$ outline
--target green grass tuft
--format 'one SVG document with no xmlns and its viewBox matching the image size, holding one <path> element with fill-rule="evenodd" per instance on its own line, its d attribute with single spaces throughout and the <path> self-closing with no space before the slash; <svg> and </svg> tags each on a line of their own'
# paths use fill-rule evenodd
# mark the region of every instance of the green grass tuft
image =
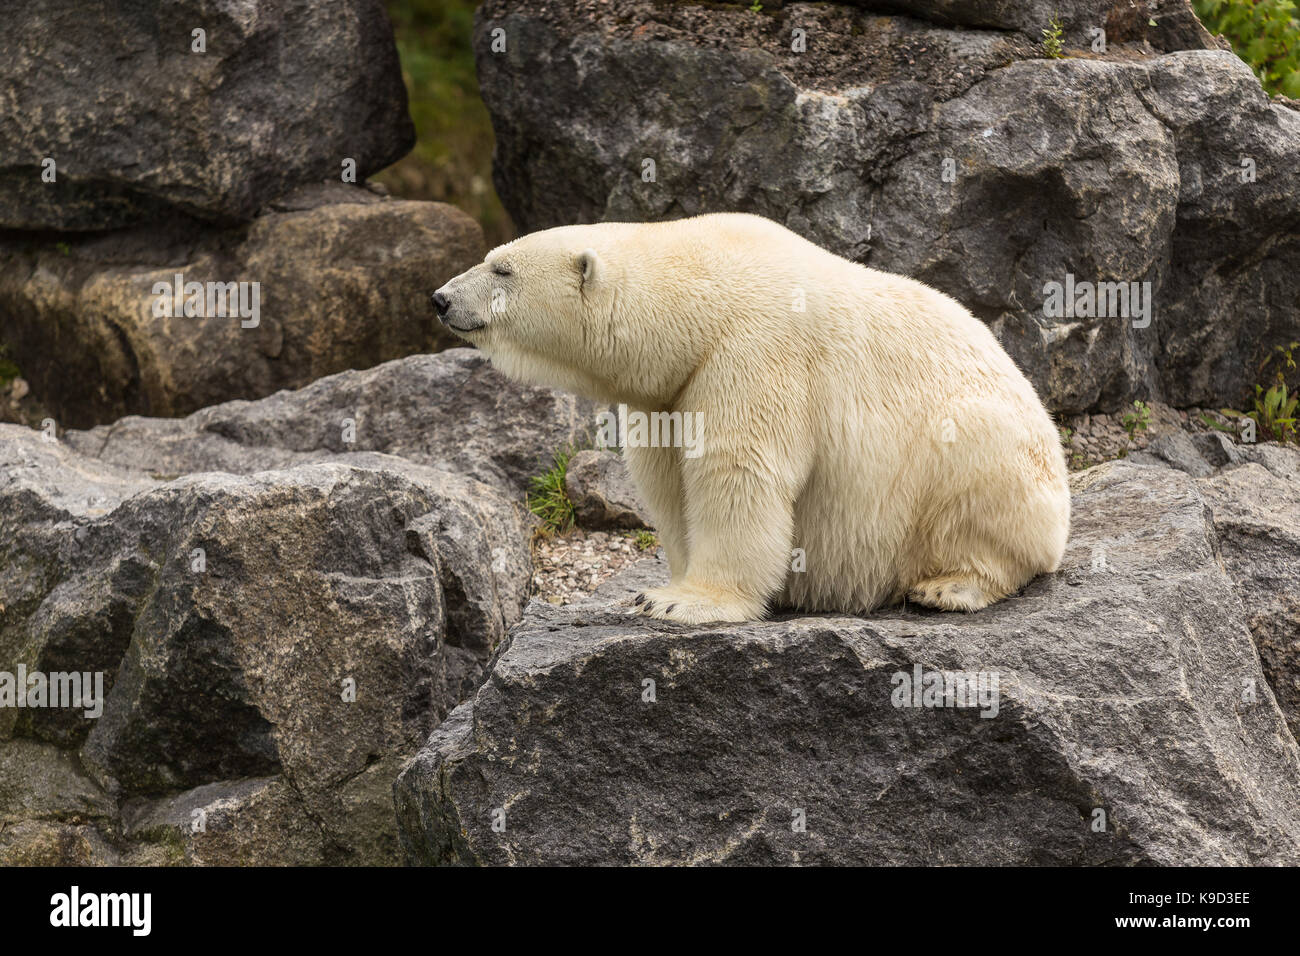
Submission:
<svg viewBox="0 0 1300 956">
<path fill-rule="evenodd" d="M 531 480 L 527 501 L 529 509 L 542 523 L 542 531 L 548 534 L 565 533 L 573 527 L 575 518 L 573 505 L 567 494 L 565 483 L 569 461 L 578 449 L 570 447 L 557 451 L 554 456 L 552 468 Z"/>
</svg>

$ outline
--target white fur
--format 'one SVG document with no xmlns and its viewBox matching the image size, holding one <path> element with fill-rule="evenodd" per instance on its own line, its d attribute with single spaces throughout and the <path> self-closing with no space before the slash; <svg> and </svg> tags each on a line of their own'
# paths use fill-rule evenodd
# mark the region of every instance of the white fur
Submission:
<svg viewBox="0 0 1300 956">
<path fill-rule="evenodd" d="M 718 214 L 665 223 L 611 223 L 557 228 L 529 235 L 491 251 L 485 261 L 438 290 L 450 299 L 449 324 L 484 327 L 462 333 L 509 376 L 649 412 L 669 410 L 702 413 L 703 454 L 689 459 L 677 448 L 627 448 L 626 458 L 653 516 L 670 564 L 671 583 L 644 595 L 642 613 L 690 623 L 761 618 L 775 602 L 807 610 L 861 613 L 904 598 L 947 610 L 978 610 L 1058 566 L 1069 530 L 1067 472 L 1056 429 L 1029 382 L 987 329 L 957 302 L 917 281 L 850 263 L 759 216 Z M 805 551 L 806 571 L 791 572 L 793 549 Z M 493 289 L 505 309 L 491 312 Z M 794 310 L 802 293 L 807 311 Z"/>
</svg>

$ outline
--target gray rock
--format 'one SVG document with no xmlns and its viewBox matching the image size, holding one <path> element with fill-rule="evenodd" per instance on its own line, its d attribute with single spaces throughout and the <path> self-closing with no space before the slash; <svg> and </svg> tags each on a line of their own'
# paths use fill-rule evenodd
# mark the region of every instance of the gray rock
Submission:
<svg viewBox="0 0 1300 956">
<path fill-rule="evenodd" d="M 1148 452 L 1131 455 L 1132 460 L 1155 464 L 1165 464 L 1197 477 L 1204 477 L 1226 467 L 1248 463 L 1258 464 L 1266 471 L 1277 478 L 1289 483 L 1300 483 L 1300 448 L 1274 442 L 1238 443 L 1222 432 L 1176 433 L 1158 435 L 1148 447 Z"/>
<path fill-rule="evenodd" d="M 476 687 L 496 642 L 521 611 L 531 570 L 526 516 L 515 496 L 455 474 L 379 454 L 356 454 L 248 476 L 211 473 L 186 476 L 132 494 L 139 481 L 88 501 L 68 499 L 83 459 L 67 451 L 57 465 L 32 431 L 3 425 L 0 441 L 0 670 L 101 672 L 107 696 L 97 720 L 69 707 L 0 708 L 0 738 L 35 739 L 74 754 L 100 789 L 121 798 L 147 798 L 256 777 L 271 779 L 267 786 L 240 796 L 237 817 L 261 822 L 211 828 L 182 852 L 190 861 L 392 863 L 397 852 L 389 791 L 396 771 L 451 707 Z M 180 819 L 173 802 L 149 809 L 138 831 L 148 837 L 160 819 Z M 96 481 L 106 483 L 98 464 L 86 468 Z"/>
<path fill-rule="evenodd" d="M 1118 409 L 1136 398 L 1216 406 L 1239 404 L 1265 351 L 1300 336 L 1300 237 L 1292 226 L 1300 210 L 1300 113 L 1267 97 L 1245 63 L 1210 40 L 1182 0 L 1157 5 L 1094 3 L 896 2 L 887 16 L 834 4 L 786 4 L 773 13 L 753 14 L 738 6 L 665 4 L 636 0 L 613 7 L 563 0 L 521 9 L 505 0 L 489 0 L 478 8 L 475 37 L 482 91 L 497 133 L 495 181 L 506 208 L 523 231 L 579 221 L 668 219 L 721 209 L 759 213 L 850 259 L 919 278 L 952 295 L 988 323 L 1057 413 Z M 1045 315 L 1046 285 L 1085 282 L 1150 283 L 1150 324 L 1113 313 L 1104 318 Z M 1066 59 L 1043 59 L 1039 33 L 1058 7 L 1069 28 Z M 1108 53 L 1095 55 L 1084 44 L 1090 25 L 1107 29 Z M 507 52 L 490 52 L 493 28 L 506 30 Z M 791 52 L 794 29 L 806 30 L 807 51 Z"/>
<path fill-rule="evenodd" d="M 848 4 L 868 9 L 896 11 L 908 16 L 938 24 L 1017 31 L 1037 42 L 1042 39 L 1042 32 L 1054 19 L 1060 21 L 1066 45 L 1090 46 L 1092 39 L 1089 29 L 1103 27 L 1110 43 L 1146 42 L 1158 50 L 1209 47 L 1214 43 L 1186 3 L 1174 0 L 1150 3 L 1128 2 L 1116 3 L 1112 0 L 933 0 L 847 0 Z"/>
<path fill-rule="evenodd" d="M 69 448 L 96 459 L 93 469 L 114 465 L 166 478 L 203 470 L 247 474 L 354 452 L 379 452 L 460 473 L 492 485 L 521 490 L 551 466 L 554 450 L 587 441 L 595 429 L 597 406 L 567 394 L 515 384 L 493 369 L 488 359 L 476 350 L 459 347 L 433 355 L 414 355 L 361 371 L 347 371 L 321 379 L 295 391 L 283 391 L 256 401 L 234 401 L 203 409 L 183 419 L 127 418 L 85 431 L 68 431 L 63 438 Z"/>
<path fill-rule="evenodd" d="M 1217 546 L 1244 606 L 1246 622 L 1254 638 L 1266 676 L 1294 735 L 1300 733 L 1300 448 L 1273 443 L 1237 444 L 1220 431 L 1188 435 L 1180 432 L 1156 436 L 1149 450 L 1128 456 L 1133 463 L 1172 467 L 1198 478 L 1197 486 L 1211 514 Z"/>
<path fill-rule="evenodd" d="M 1279 476 L 1260 464 L 1250 463 L 1228 468 L 1197 483 L 1200 491 L 1212 510 L 1218 548 L 1228 572 L 1236 584 L 1245 610 L 1245 620 L 1255 638 L 1263 670 L 1294 735 L 1300 736 L 1300 481 Z M 1289 454 L 1294 464 L 1300 464 L 1300 450 L 1279 449 Z"/>
<path fill-rule="evenodd" d="M 354 160 L 358 181 L 396 161 L 414 145 L 414 132 L 390 24 L 379 0 L 253 0 L 239 4 L 183 0 L 126 5 L 100 0 L 15 0 L 5 6 L 6 26 L 0 39 L 0 228 L 77 230 L 109 228 L 186 213 L 223 221 L 248 220 L 259 207 L 301 183 L 342 179 L 344 160 Z M 57 163 L 54 183 L 41 180 L 45 159 Z M 194 30 L 205 30 L 205 52 L 194 52 Z"/>
<path fill-rule="evenodd" d="M 318 864 L 329 855 L 320 827 L 294 790 L 282 778 L 270 777 L 202 785 L 178 795 L 155 800 L 129 799 L 123 807 L 123 834 L 136 846 L 127 853 L 127 863 L 149 863 L 143 849 L 154 847 L 167 863 L 207 866 L 306 866 Z"/>
<path fill-rule="evenodd" d="M 615 604 L 626 604 L 647 588 L 662 586 L 669 582 L 669 569 L 665 552 L 661 547 L 653 555 L 640 559 L 600 584 L 594 592 L 577 603 L 588 603 L 606 607 Z"/>
<path fill-rule="evenodd" d="M 1243 460 L 1237 444 L 1227 434 L 1216 431 L 1193 433 L 1191 439 L 1195 448 L 1202 458 L 1216 468 L 1229 464 L 1237 464 Z"/>
<path fill-rule="evenodd" d="M 595 413 L 569 397 L 505 382 L 476 351 L 460 349 L 325 378 L 302 390 L 211 408 L 181 421 L 134 418 L 52 442 L 31 428 L 0 426 L 0 673 L 100 672 L 106 692 L 101 716 L 86 717 L 86 707 L 0 708 L 0 861 L 9 864 L 392 864 L 399 858 L 390 786 L 399 770 L 449 710 L 474 691 L 529 596 L 533 520 L 524 507 L 522 485 L 556 449 L 586 437 Z M 356 442 L 342 442 L 343 418 L 356 421 Z"/>
<path fill-rule="evenodd" d="M 42 820 L 22 820 L 0 830 L 0 864 L 7 866 L 91 866 L 118 865 L 124 862 L 122 856 L 114 846 L 108 842 L 100 829 L 91 825 Z M 136 861 L 144 865 L 165 865 L 168 861 L 165 855 L 156 853 L 141 853 Z"/>
<path fill-rule="evenodd" d="M 576 453 L 570 458 L 566 474 L 566 492 L 574 507 L 577 525 L 588 530 L 649 528 L 651 524 L 646 508 L 621 456 L 617 452 L 585 450 Z"/>
<path fill-rule="evenodd" d="M 1275 477 L 1293 483 L 1300 483 L 1300 449 L 1295 446 L 1285 446 L 1270 442 L 1271 443 L 1250 444 L 1238 446 L 1237 454 L 1245 461 L 1258 464 Z"/>
<path fill-rule="evenodd" d="M 112 818 L 116 809 L 114 800 L 83 772 L 72 755 L 49 744 L 32 740 L 0 739 L 0 835 L 10 825 L 26 820 L 40 819 L 53 821 L 94 820 L 105 822 Z"/>
<path fill-rule="evenodd" d="M 62 426 L 87 427 L 132 414 L 175 416 L 234 398 L 259 398 L 282 388 L 300 387 L 322 376 L 457 344 L 435 319 L 427 297 L 439 283 L 478 262 L 484 252 L 481 230 L 467 215 L 446 204 L 382 200 L 363 188 L 337 186 L 296 192 L 285 200 L 292 209 L 260 216 L 251 225 L 222 230 L 180 218 L 169 224 L 64 239 L 0 238 L 0 337 L 41 403 Z M 245 321 L 231 308 L 196 316 L 155 314 L 157 282 L 172 290 L 179 273 L 186 283 L 258 283 L 258 316 Z"/>
<path fill-rule="evenodd" d="M 1187 432 L 1180 430 L 1163 432 L 1153 438 L 1144 452 L 1136 452 L 1128 456 L 1132 460 L 1140 463 L 1167 464 L 1194 477 L 1203 477 L 1213 474 L 1216 469 L 1202 454 Z"/>
<path fill-rule="evenodd" d="M 1215 531 L 1193 479 L 1173 470 L 1116 461 L 1074 476 L 1074 534 L 1061 571 L 1032 582 L 1021 594 L 974 615 L 953 615 L 898 607 L 863 619 L 823 616 L 691 629 L 629 616 L 627 609 L 589 603 L 556 608 L 534 602 L 484 685 L 440 725 L 394 786 L 403 848 L 413 863 L 617 864 L 621 863 L 984 864 L 1294 864 L 1300 860 L 1300 756 L 1263 674 L 1233 582 L 1219 561 Z M 997 715 L 983 718 L 978 708 L 894 706 L 898 676 L 919 670 L 997 674 Z"/>
</svg>

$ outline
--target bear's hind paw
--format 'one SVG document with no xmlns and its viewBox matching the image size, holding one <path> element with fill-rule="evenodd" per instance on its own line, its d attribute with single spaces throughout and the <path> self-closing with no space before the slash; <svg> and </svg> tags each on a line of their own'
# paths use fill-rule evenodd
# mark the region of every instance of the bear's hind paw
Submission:
<svg viewBox="0 0 1300 956">
<path fill-rule="evenodd" d="M 908 599 L 922 605 L 942 610 L 972 612 L 983 608 L 997 600 L 1000 595 L 991 595 L 975 578 L 949 576 L 920 581 L 908 590 Z"/>
</svg>

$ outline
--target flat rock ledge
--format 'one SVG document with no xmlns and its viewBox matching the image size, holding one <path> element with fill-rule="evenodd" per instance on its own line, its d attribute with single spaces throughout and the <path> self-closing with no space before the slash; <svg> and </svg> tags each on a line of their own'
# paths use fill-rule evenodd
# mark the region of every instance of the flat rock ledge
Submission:
<svg viewBox="0 0 1300 956">
<path fill-rule="evenodd" d="M 449 715 L 400 775 L 394 788 L 402 848 L 412 864 L 1295 864 L 1300 861 L 1300 756 L 1251 635 L 1259 616 L 1295 614 L 1263 605 L 1248 575 L 1233 572 L 1220 549 L 1215 492 L 1236 511 L 1229 534 L 1286 535 L 1224 488 L 1277 485 L 1279 476 L 1255 462 L 1200 479 L 1166 466 L 1113 461 L 1074 476 L 1074 532 L 1063 566 L 1007 601 L 972 616 L 896 607 L 866 618 L 787 616 L 761 623 L 690 628 L 631 616 L 630 594 L 665 571 L 661 562 L 643 562 L 584 603 L 557 608 L 533 601 L 481 689 Z M 903 682 L 925 685 L 934 673 L 969 676 L 976 706 L 926 706 Z M 1275 672 L 1271 680 L 1295 682 L 1295 672 Z"/>
</svg>

